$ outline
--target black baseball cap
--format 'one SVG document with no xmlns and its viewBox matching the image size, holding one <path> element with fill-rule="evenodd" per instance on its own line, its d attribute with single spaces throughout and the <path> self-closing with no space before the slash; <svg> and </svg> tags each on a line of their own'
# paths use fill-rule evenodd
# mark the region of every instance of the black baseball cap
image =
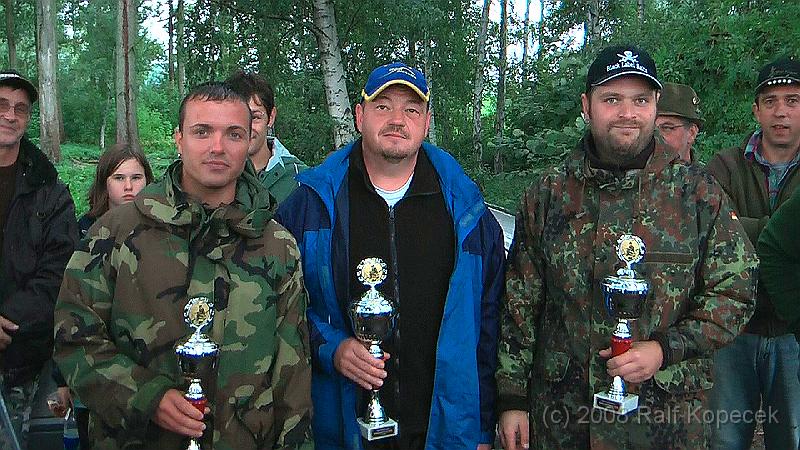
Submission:
<svg viewBox="0 0 800 450">
<path fill-rule="evenodd" d="M 619 45 L 605 48 L 599 53 L 590 67 L 587 75 L 586 88 L 587 93 L 594 87 L 601 85 L 613 79 L 623 76 L 639 76 L 648 80 L 656 90 L 660 90 L 664 87 L 657 78 L 656 65 L 652 58 L 647 52 L 631 45 Z"/>
<path fill-rule="evenodd" d="M 38 97 L 38 92 L 35 86 L 18 72 L 11 69 L 5 69 L 0 72 L 0 86 L 9 86 L 18 89 L 24 89 L 28 95 L 30 102 L 33 103 L 37 101 Z"/>
<path fill-rule="evenodd" d="M 765 87 L 774 85 L 800 83 L 800 62 L 789 58 L 784 57 L 766 65 L 760 70 L 758 78 L 758 84 L 756 88 L 756 94 L 760 93 Z"/>
</svg>

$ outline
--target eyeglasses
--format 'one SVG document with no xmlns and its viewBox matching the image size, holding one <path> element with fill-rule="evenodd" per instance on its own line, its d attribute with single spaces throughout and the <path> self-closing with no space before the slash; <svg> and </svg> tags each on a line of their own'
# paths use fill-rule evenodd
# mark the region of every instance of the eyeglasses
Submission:
<svg viewBox="0 0 800 450">
<path fill-rule="evenodd" d="M 12 107 L 11 103 L 6 99 L 0 99 L 0 114 L 4 114 L 13 108 L 14 113 L 16 117 L 23 118 L 28 117 L 31 111 L 31 106 L 27 104 L 23 103 L 18 103 Z"/>
<path fill-rule="evenodd" d="M 669 133 L 679 128 L 683 128 L 687 126 L 687 124 L 676 125 L 668 124 L 663 124 L 657 126 L 661 133 Z"/>
</svg>

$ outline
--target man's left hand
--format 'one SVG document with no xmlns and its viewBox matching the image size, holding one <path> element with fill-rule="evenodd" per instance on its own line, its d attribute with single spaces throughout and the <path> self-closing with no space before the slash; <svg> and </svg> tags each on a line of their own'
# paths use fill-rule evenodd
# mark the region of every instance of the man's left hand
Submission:
<svg viewBox="0 0 800 450">
<path fill-rule="evenodd" d="M 655 341 L 641 341 L 634 342 L 629 350 L 622 354 L 612 358 L 607 361 L 608 374 L 612 376 L 621 376 L 625 381 L 635 383 L 640 383 L 653 377 L 662 365 L 663 359 L 663 353 L 660 344 Z M 611 349 L 607 348 L 599 352 L 601 357 L 607 358 L 611 357 Z"/>
</svg>

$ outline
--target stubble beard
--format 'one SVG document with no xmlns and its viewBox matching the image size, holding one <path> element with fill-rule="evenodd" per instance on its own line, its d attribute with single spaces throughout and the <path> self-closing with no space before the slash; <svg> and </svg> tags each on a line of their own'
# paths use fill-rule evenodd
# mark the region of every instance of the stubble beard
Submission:
<svg viewBox="0 0 800 450">
<path fill-rule="evenodd" d="M 604 136 L 594 136 L 595 140 L 595 144 L 600 158 L 616 165 L 621 165 L 631 160 L 641 153 L 647 146 L 652 138 L 654 131 L 654 127 L 650 127 L 649 132 L 646 126 L 640 124 L 639 135 L 628 143 L 623 142 L 611 135 L 610 128 Z"/>
</svg>

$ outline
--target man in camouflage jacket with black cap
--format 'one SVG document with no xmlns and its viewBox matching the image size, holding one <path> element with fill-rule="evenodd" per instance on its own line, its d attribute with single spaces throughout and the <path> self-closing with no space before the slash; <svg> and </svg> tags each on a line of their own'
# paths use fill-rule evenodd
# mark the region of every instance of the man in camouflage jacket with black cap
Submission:
<svg viewBox="0 0 800 450">
<path fill-rule="evenodd" d="M 704 394 L 711 386 L 711 355 L 714 349 L 732 340 L 752 313 L 756 257 L 720 186 L 696 167 L 679 163 L 677 154 L 654 135 L 659 83 L 652 58 L 638 48 L 621 46 L 604 49 L 591 66 L 581 106 L 591 129 L 565 161 L 528 189 L 517 215 L 516 229 L 506 277 L 506 301 L 501 319 L 498 378 L 501 439 L 506 449 L 533 448 L 657 449 L 706 448 L 709 428 L 703 409 Z M 603 278 L 615 274 L 622 264 L 617 254 L 617 239 L 626 234 L 638 236 L 645 245 L 644 260 L 634 268 L 651 285 L 639 319 L 632 324 L 633 347 L 612 358 L 609 341 L 617 321 L 608 316 L 600 288 Z M 639 396 L 639 409 L 621 416 L 592 409 L 593 394 L 608 390 L 613 376 L 623 377 L 630 392 Z"/>
<path fill-rule="evenodd" d="M 165 179 L 146 188 L 135 201 L 112 210 L 95 223 L 68 265 L 56 310 L 56 359 L 69 384 L 91 410 L 90 431 L 94 449 L 136 448 L 160 450 L 186 448 L 185 436 L 201 437 L 203 449 L 310 449 L 311 377 L 305 309 L 306 301 L 297 245 L 291 235 L 271 218 L 268 194 L 261 188 L 247 155 L 251 118 L 246 99 L 221 83 L 205 83 L 190 93 L 181 106 L 176 142 L 181 160 L 168 167 Z M 220 347 L 216 371 L 202 380 L 210 406 L 202 413 L 186 400 L 174 345 L 191 332 L 182 312 L 189 299 L 203 296 L 213 302 L 213 322 L 205 331 Z"/>
</svg>

